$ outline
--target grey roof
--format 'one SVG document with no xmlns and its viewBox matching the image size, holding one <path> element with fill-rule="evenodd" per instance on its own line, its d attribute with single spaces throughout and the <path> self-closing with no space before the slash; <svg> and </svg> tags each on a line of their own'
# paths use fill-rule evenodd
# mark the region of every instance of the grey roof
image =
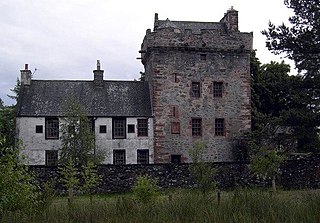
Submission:
<svg viewBox="0 0 320 223">
<path fill-rule="evenodd" d="M 164 23 L 161 24 L 157 29 L 172 28 L 180 29 L 179 28 L 179 27 L 173 23 L 167 18 Z"/>
<path fill-rule="evenodd" d="M 193 30 L 191 31 L 196 34 L 200 34 L 201 33 L 201 29 L 215 30 L 219 30 L 220 31 L 225 32 L 226 28 L 224 23 L 220 22 L 201 22 L 183 21 L 170 21 L 170 23 L 171 23 L 181 30 L 183 31 L 187 29 Z M 167 22 L 167 20 L 158 20 L 158 28 L 164 26 Z"/>
<path fill-rule="evenodd" d="M 152 115 L 151 106 L 148 83 L 147 82 L 133 81 L 103 81 L 103 87 L 99 87 L 95 86 L 93 81 L 52 80 L 32 80 L 30 86 L 22 86 L 17 109 L 17 116 L 62 116 L 66 115 L 67 102 L 71 99 L 76 100 L 85 110 L 88 116 L 105 117 L 117 116 L 138 117 L 149 117 Z"/>
</svg>

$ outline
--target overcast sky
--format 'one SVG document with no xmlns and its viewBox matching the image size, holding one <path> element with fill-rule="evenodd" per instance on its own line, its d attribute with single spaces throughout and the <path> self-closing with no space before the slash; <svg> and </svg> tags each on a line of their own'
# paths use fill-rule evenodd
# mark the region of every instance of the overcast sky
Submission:
<svg viewBox="0 0 320 223">
<path fill-rule="evenodd" d="M 92 79 L 97 59 L 101 60 L 101 66 L 105 71 L 105 79 L 139 79 L 139 72 L 144 70 L 140 60 L 135 59 L 139 56 L 140 47 L 147 28 L 153 29 L 154 13 L 159 13 L 159 19 L 164 19 L 188 21 L 195 21 L 218 22 L 232 5 L 239 13 L 239 29 L 243 32 L 254 32 L 254 49 L 257 49 L 257 55 L 261 62 L 266 63 L 272 60 L 280 61 L 280 58 L 273 55 L 265 48 L 265 37 L 260 34 L 261 30 L 267 29 L 269 20 L 276 24 L 287 23 L 291 12 L 285 6 L 282 0 L 195 0 L 156 0 L 71 0 L 0 0 L 0 98 L 8 105 L 14 103 L 6 95 L 11 93 L 10 89 L 15 85 L 17 77 L 20 77 L 20 70 L 24 68 L 24 64 L 29 64 L 29 69 L 34 72 L 33 79 Z"/>
</svg>

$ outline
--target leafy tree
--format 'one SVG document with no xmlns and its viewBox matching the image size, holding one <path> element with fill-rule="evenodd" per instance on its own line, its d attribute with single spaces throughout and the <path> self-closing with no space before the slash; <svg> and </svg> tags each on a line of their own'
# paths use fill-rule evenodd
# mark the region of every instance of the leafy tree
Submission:
<svg viewBox="0 0 320 223">
<path fill-rule="evenodd" d="M 14 94 L 12 95 L 6 95 L 10 98 L 13 99 L 17 102 L 19 97 L 21 85 L 21 83 L 19 79 L 20 78 L 17 78 L 16 83 L 16 84 L 13 89 L 10 89 L 10 91 Z"/>
<path fill-rule="evenodd" d="M 6 138 L 5 144 L 6 145 L 2 148 L 6 148 L 13 147 L 15 142 L 15 110 L 14 106 L 4 106 L 0 108 L 0 134 Z"/>
<path fill-rule="evenodd" d="M 62 145 L 60 149 L 60 164 L 68 163 L 71 158 L 76 167 L 80 167 L 87 164 L 91 160 L 95 162 L 99 162 L 102 158 L 102 155 L 95 153 L 95 141 L 94 134 L 92 130 L 90 125 L 90 121 L 82 108 L 79 104 L 73 100 L 69 100 L 67 104 L 67 117 L 63 120 L 61 126 L 62 135 L 61 139 L 62 141 Z"/>
<path fill-rule="evenodd" d="M 204 155 L 206 151 L 207 147 L 208 146 L 204 143 L 197 142 L 193 148 L 189 151 L 190 156 L 192 160 L 192 164 L 191 162 L 189 168 L 190 173 L 194 176 L 197 182 L 199 188 L 203 194 L 204 196 L 208 193 L 207 192 L 215 188 L 216 185 L 215 178 L 217 172 L 215 168 L 211 165 L 213 164 L 205 161 Z"/>
<path fill-rule="evenodd" d="M 83 182 L 82 189 L 87 193 L 90 195 L 90 201 L 92 204 L 92 199 L 95 187 L 100 183 L 101 179 L 97 172 L 97 167 L 94 163 L 94 162 L 89 160 L 87 164 L 83 166 L 82 167 L 82 174 Z"/>
<path fill-rule="evenodd" d="M 79 177 L 79 173 L 74 163 L 74 161 L 70 156 L 66 163 L 64 163 L 64 166 L 60 167 L 59 168 L 59 172 L 61 176 L 60 179 L 61 183 L 67 188 L 68 192 L 68 203 L 70 206 L 73 202 L 73 199 L 76 191 L 80 184 Z"/>
<path fill-rule="evenodd" d="M 1 220 L 1 216 L 7 212 L 15 212 L 19 211 L 28 214 L 33 213 L 39 207 L 40 203 L 40 195 L 37 184 L 35 179 L 29 172 L 27 167 L 23 165 L 22 161 L 20 157 L 20 146 L 15 147 L 7 147 L 6 139 L 0 134 L 0 147 L 2 151 L 4 150 L 7 152 L 0 157 L 0 222 Z"/>
<path fill-rule="evenodd" d="M 284 3 L 287 7 L 293 10 L 294 15 L 289 18 L 290 25 L 281 24 L 283 25 L 276 26 L 270 22 L 268 30 L 261 32 L 267 37 L 266 44 L 269 50 L 275 54 L 285 54 L 287 58 L 292 59 L 295 63 L 296 68 L 298 69 L 300 81 L 295 87 L 296 97 L 295 102 L 301 101 L 299 106 L 292 107 L 287 111 L 282 113 L 283 119 L 287 121 L 293 120 L 292 125 L 295 131 L 295 135 L 299 136 L 299 147 L 306 151 L 313 150 L 319 146 L 318 127 L 320 124 L 320 116 L 319 118 L 320 108 L 319 100 L 320 94 L 320 9 L 320 5 L 318 1 L 312 0 L 285 0 Z"/>
<path fill-rule="evenodd" d="M 251 161 L 249 167 L 251 171 L 258 175 L 258 176 L 266 178 L 270 178 L 272 183 L 272 189 L 274 194 L 276 194 L 277 190 L 276 189 L 276 177 L 279 171 L 280 165 L 284 162 L 285 158 L 283 151 L 281 146 L 272 149 L 268 149 L 268 148 L 263 146 L 261 147 L 255 146 L 255 152 L 253 156 L 251 157 Z"/>
<path fill-rule="evenodd" d="M 297 148 L 301 151 L 311 151 L 319 145 L 319 138 L 317 135 L 317 125 L 316 114 L 308 105 L 308 99 L 305 93 L 303 77 L 299 76 L 289 76 L 290 66 L 282 62 L 280 63 L 271 61 L 269 64 L 261 64 L 253 52 L 251 56 L 252 93 L 252 128 L 255 139 L 261 138 L 265 140 L 267 138 L 271 139 L 275 142 L 280 140 L 277 134 L 277 130 L 281 130 L 279 127 L 283 127 L 281 138 L 292 142 L 298 139 L 299 144 Z M 288 129 L 291 131 L 284 131 Z"/>
</svg>

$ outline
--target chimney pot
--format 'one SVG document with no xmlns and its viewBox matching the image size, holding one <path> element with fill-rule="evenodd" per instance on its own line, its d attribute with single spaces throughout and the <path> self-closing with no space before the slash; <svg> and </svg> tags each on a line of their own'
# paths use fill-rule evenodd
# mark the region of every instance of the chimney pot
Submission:
<svg viewBox="0 0 320 223">
<path fill-rule="evenodd" d="M 25 70 L 28 70 L 28 64 L 25 64 Z"/>
</svg>

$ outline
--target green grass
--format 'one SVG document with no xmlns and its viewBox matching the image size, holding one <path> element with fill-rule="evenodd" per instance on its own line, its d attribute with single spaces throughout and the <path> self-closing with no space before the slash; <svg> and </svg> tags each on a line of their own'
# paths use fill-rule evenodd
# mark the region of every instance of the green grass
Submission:
<svg viewBox="0 0 320 223">
<path fill-rule="evenodd" d="M 268 191 L 243 189 L 234 191 L 221 193 L 221 201 L 218 205 L 216 194 L 212 192 L 205 199 L 199 192 L 192 190 L 173 190 L 162 192 L 160 196 L 154 201 L 143 203 L 136 200 L 131 194 L 107 196 L 95 196 L 91 205 L 89 198 L 84 196 L 76 198 L 74 204 L 69 208 L 66 197 L 61 197 L 55 198 L 51 205 L 46 209 L 27 216 L 20 213 L 7 213 L 0 222 L 77 222 L 99 222 L 126 223 L 163 222 L 182 223 L 195 222 L 246 223 L 256 222 L 263 223 L 277 222 L 286 223 L 302 222 L 310 223 L 315 222 L 320 222 L 320 191 L 281 191 L 276 196 L 272 196 Z"/>
</svg>

